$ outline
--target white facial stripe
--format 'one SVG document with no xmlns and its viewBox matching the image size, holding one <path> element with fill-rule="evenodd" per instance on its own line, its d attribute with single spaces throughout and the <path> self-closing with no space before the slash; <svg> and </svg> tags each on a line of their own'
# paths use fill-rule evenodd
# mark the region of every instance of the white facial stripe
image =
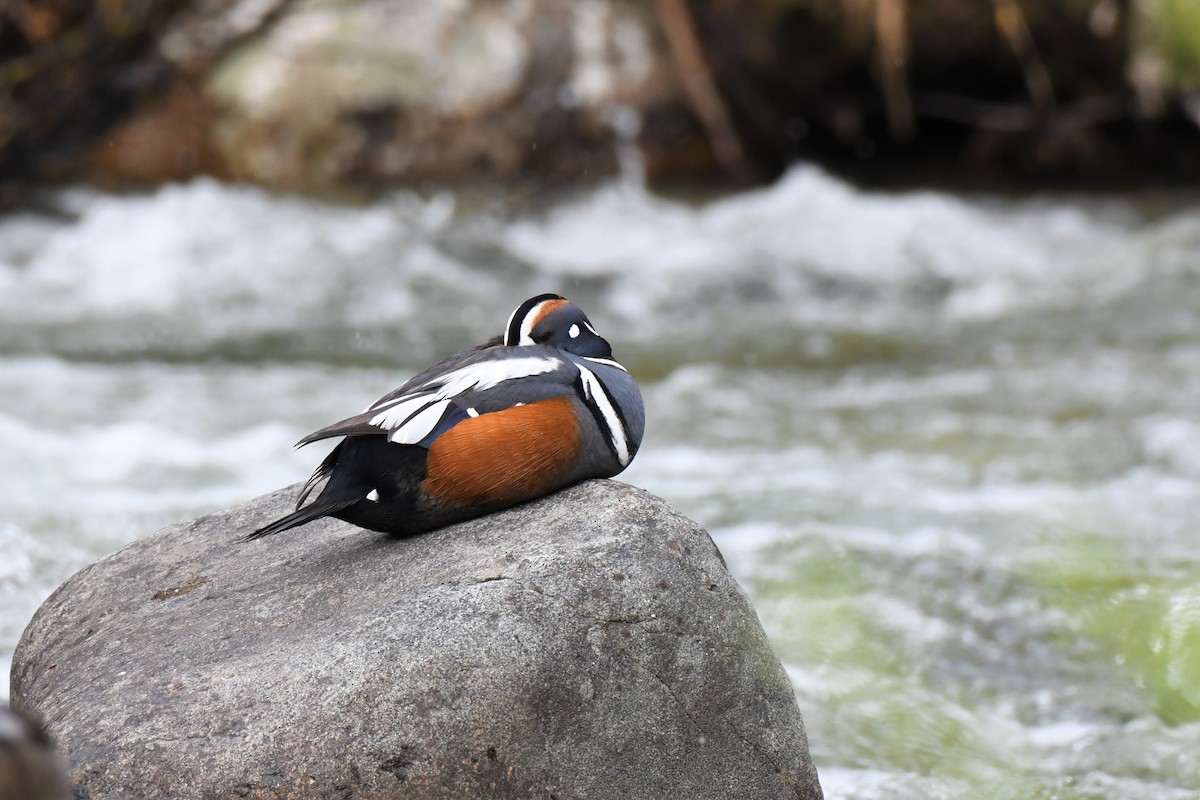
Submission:
<svg viewBox="0 0 1200 800">
<path fill-rule="evenodd" d="M 621 467 L 627 466 L 632 457 L 629 448 L 626 432 L 620 416 L 611 403 L 598 378 L 587 368 L 578 366 L 582 380 L 586 399 L 598 409 Z"/>
<path fill-rule="evenodd" d="M 568 331 L 570 338 L 576 338 L 580 335 L 581 331 L 578 324 L 572 324 Z"/>
<path fill-rule="evenodd" d="M 591 324 L 590 322 L 585 320 L 584 324 L 592 334 L 599 336 L 599 335 L 595 328 Z"/>
<path fill-rule="evenodd" d="M 548 304 L 557 304 L 563 301 L 559 299 L 552 299 L 543 301 L 532 308 L 526 315 L 522 323 L 520 334 L 520 338 L 518 344 L 523 346 L 535 344 L 531 335 L 535 322 L 539 320 L 543 313 L 544 307 Z"/>
</svg>

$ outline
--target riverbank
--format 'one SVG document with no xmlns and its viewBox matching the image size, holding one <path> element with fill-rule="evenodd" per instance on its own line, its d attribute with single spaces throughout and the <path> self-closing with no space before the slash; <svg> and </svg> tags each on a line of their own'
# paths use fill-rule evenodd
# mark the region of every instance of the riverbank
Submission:
<svg viewBox="0 0 1200 800">
<path fill-rule="evenodd" d="M 540 181 L 593 184 L 621 171 L 623 159 L 635 158 L 652 183 L 717 179 L 730 186 L 770 182 L 798 159 L 816 161 L 868 185 L 947 173 L 986 182 L 1051 181 L 1060 186 L 1183 184 L 1200 178 L 1200 139 L 1194 107 L 1200 80 L 1200 12 L 1176 0 L 1108 0 L 1032 3 L 1015 0 L 797 0 L 735 4 L 601 0 L 564 6 L 543 0 L 451 4 L 266 0 L 156 4 L 63 2 L 49 6 L 9 5 L 0 28 L 0 192 L 11 204 L 44 182 L 83 181 L 111 188 L 153 185 L 205 175 L 283 189 L 327 193 L 346 186 L 381 188 L 532 175 Z"/>
</svg>

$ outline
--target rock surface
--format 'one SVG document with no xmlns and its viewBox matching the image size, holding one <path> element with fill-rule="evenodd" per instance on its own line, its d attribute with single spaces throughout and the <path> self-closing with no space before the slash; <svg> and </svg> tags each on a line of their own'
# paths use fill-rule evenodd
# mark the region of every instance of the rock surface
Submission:
<svg viewBox="0 0 1200 800">
<path fill-rule="evenodd" d="M 591 481 L 522 507 L 410 539 L 395 540 L 330 520 L 262 541 L 243 545 L 235 537 L 286 511 L 296 487 L 150 535 L 78 573 L 45 602 L 28 627 L 13 659 L 13 705 L 40 716 L 70 759 L 73 780 L 92 798 L 425 798 L 434 796 L 524 798 L 821 798 L 793 690 L 747 601 L 706 532 L 656 497 L 615 481 Z"/>
</svg>

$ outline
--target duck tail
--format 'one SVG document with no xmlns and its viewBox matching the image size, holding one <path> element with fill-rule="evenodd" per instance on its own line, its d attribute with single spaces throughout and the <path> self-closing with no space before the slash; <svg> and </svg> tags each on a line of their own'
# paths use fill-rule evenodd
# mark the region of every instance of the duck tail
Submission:
<svg viewBox="0 0 1200 800">
<path fill-rule="evenodd" d="M 330 515 L 350 505 L 354 501 L 332 504 L 323 503 L 319 499 L 308 506 L 291 513 L 242 537 L 240 541 L 247 542 L 285 531 Z"/>
</svg>

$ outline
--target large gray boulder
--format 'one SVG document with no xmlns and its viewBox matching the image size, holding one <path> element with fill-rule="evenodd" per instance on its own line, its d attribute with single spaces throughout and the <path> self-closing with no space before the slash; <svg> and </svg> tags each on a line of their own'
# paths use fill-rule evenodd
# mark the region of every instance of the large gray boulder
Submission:
<svg viewBox="0 0 1200 800">
<path fill-rule="evenodd" d="M 295 487 L 148 536 L 78 573 L 46 601 L 26 630 L 12 663 L 13 704 L 40 717 L 69 758 L 73 779 L 89 798 L 427 798 L 431 797 L 606 798 L 821 798 L 793 690 L 750 605 L 706 532 L 653 495 L 614 481 L 590 481 L 525 506 L 410 539 L 396 540 L 331 520 L 246 545 L 234 538 L 283 513 L 295 496 Z"/>
</svg>

